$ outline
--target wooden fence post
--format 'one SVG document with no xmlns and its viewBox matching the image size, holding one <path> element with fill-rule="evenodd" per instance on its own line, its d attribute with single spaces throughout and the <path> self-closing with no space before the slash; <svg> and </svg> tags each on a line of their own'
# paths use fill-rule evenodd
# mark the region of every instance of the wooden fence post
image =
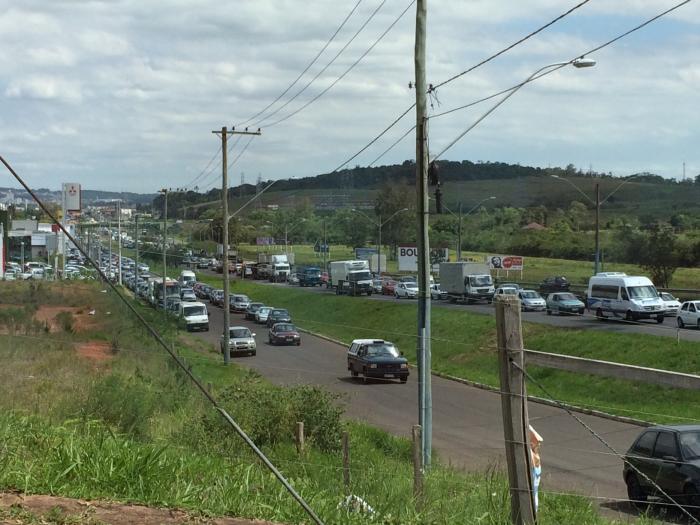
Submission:
<svg viewBox="0 0 700 525">
<path fill-rule="evenodd" d="M 413 494 L 416 506 L 420 511 L 423 501 L 423 480 L 424 472 L 422 458 L 422 429 L 420 425 L 414 425 L 412 428 L 413 460 L 413 469 L 414 481 Z"/>
<path fill-rule="evenodd" d="M 342 435 L 343 468 L 343 479 L 346 493 L 349 494 L 350 492 L 350 460 L 349 439 L 349 435 L 347 431 L 344 431 Z"/>
<path fill-rule="evenodd" d="M 305 441 L 304 430 L 304 422 L 297 422 L 296 429 L 296 446 L 298 454 L 302 455 L 304 452 Z"/>
<path fill-rule="evenodd" d="M 527 400 L 524 375 L 514 364 L 524 368 L 524 354 L 521 328 L 520 301 L 516 296 L 498 296 L 495 301 L 499 368 L 505 448 L 511 499 L 511 518 L 513 525 L 530 525 L 535 523 L 535 517 L 531 473 L 531 462 L 529 444 Z"/>
</svg>

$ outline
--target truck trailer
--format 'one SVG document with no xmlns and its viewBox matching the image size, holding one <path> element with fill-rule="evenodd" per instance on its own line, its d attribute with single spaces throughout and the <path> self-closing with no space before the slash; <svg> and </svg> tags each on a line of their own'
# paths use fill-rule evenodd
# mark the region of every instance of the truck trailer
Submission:
<svg viewBox="0 0 700 525">
<path fill-rule="evenodd" d="M 329 278 L 327 286 L 336 290 L 336 294 L 360 295 L 363 294 L 371 295 L 373 290 L 373 283 L 371 274 L 369 268 L 368 262 L 364 260 L 350 260 L 348 261 L 334 261 L 330 262 L 330 267 Z"/>
<path fill-rule="evenodd" d="M 444 291 L 451 302 L 464 302 L 468 303 L 480 301 L 492 302 L 495 291 L 492 279 L 488 265 L 481 263 L 462 261 L 458 262 L 446 262 L 440 263 L 440 288 Z"/>
</svg>

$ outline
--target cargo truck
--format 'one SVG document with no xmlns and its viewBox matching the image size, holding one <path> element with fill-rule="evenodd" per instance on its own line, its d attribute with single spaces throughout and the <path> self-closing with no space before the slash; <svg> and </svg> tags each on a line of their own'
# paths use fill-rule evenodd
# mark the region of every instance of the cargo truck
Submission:
<svg viewBox="0 0 700 525">
<path fill-rule="evenodd" d="M 284 282 L 288 280 L 290 273 L 290 257 L 286 254 L 270 255 L 272 254 L 258 253 L 258 276 L 261 278 L 266 278 L 271 282 Z"/>
<path fill-rule="evenodd" d="M 464 302 L 469 303 L 477 301 L 483 301 L 492 302 L 495 291 L 488 264 L 462 261 L 460 262 L 446 262 L 440 263 L 440 288 L 446 293 L 449 300 L 453 302 Z"/>
<path fill-rule="evenodd" d="M 314 286 L 321 285 L 321 272 L 320 268 L 311 266 L 305 266 L 297 268 L 296 273 L 297 277 L 299 286 L 305 287 L 308 286 Z"/>
<path fill-rule="evenodd" d="M 360 295 L 363 294 L 371 295 L 373 290 L 373 283 L 371 274 L 369 268 L 368 262 L 364 260 L 351 260 L 347 261 L 336 261 L 330 262 L 330 272 L 327 286 L 336 290 L 336 294 Z"/>
</svg>

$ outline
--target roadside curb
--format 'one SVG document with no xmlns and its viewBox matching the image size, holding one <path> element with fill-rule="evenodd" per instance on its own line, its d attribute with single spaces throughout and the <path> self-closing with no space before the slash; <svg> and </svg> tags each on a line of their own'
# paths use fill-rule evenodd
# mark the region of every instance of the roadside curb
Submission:
<svg viewBox="0 0 700 525">
<path fill-rule="evenodd" d="M 527 395 L 528 400 L 534 402 L 554 407 L 567 409 L 571 411 L 603 418 L 623 423 L 646 427 L 654 426 L 655 423 L 624 416 L 620 416 L 613 414 L 566 403 L 553 401 L 548 399 L 535 396 Z M 432 375 L 469 386 L 497 393 L 501 391 L 497 388 L 492 386 L 433 370 Z M 341 341 L 309 330 L 298 327 L 300 331 L 346 348 L 347 344 Z M 409 363 L 409 367 L 416 369 L 418 366 Z"/>
</svg>

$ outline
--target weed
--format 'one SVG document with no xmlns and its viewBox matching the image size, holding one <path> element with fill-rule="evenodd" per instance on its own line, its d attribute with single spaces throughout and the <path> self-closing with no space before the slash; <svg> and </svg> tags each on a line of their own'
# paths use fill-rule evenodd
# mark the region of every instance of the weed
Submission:
<svg viewBox="0 0 700 525">
<path fill-rule="evenodd" d="M 67 333 L 74 333 L 75 329 L 75 319 L 72 313 L 68 311 L 60 311 L 55 317 L 62 330 Z"/>
</svg>

